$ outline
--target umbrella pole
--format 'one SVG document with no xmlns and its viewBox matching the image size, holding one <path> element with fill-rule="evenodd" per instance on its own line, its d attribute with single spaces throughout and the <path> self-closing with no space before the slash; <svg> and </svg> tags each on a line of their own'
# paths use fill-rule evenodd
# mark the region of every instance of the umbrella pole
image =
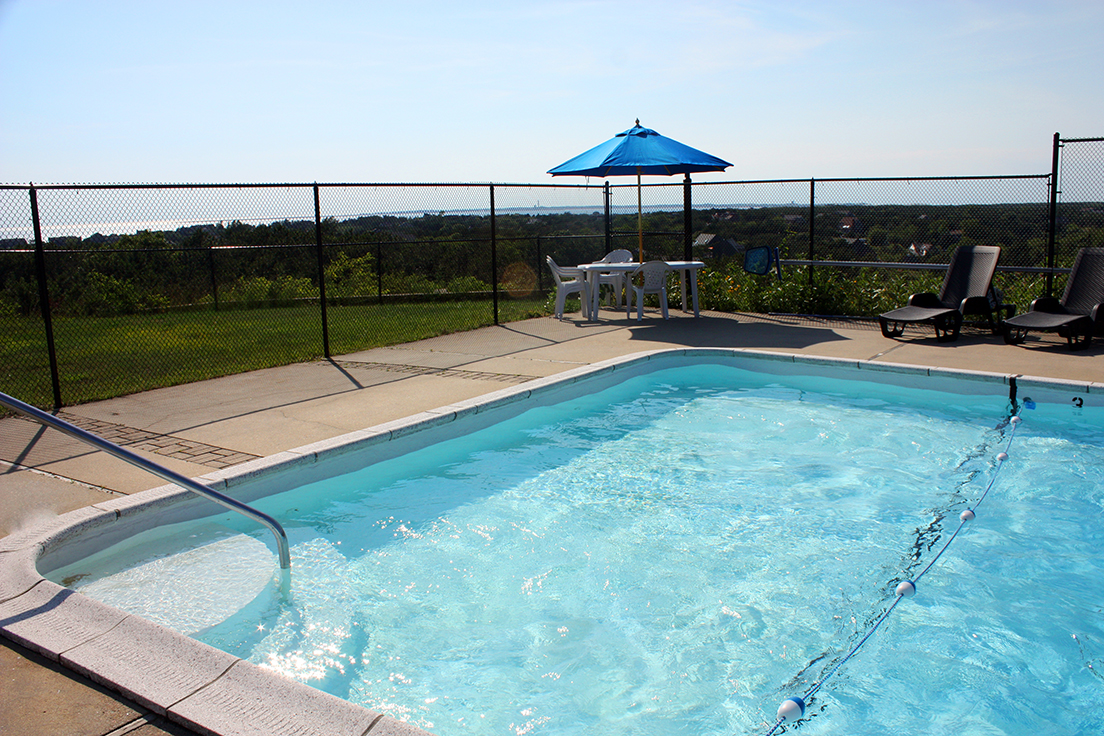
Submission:
<svg viewBox="0 0 1104 736">
<path fill-rule="evenodd" d="M 642 206 L 641 183 L 641 178 L 640 167 L 637 167 L 638 183 L 638 228 L 639 250 L 639 260 L 642 265 L 643 261 L 643 242 L 642 219 Z"/>
</svg>

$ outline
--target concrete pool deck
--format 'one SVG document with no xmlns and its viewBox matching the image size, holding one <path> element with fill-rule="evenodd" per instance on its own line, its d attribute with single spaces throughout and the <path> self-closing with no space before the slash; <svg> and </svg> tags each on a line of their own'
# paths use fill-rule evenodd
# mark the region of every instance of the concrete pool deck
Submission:
<svg viewBox="0 0 1104 736">
<path fill-rule="evenodd" d="M 601 322 L 584 322 L 576 314 L 563 321 L 543 318 L 311 362 L 152 391 L 64 409 L 60 416 L 191 478 L 275 453 L 589 364 L 642 351 L 681 347 L 727 347 L 1104 383 L 1104 346 L 1097 342 L 1089 350 L 1072 352 L 1058 339 L 1031 341 L 1025 347 L 1005 346 L 999 337 L 967 330 L 957 343 L 937 344 L 929 328 L 915 328 L 896 341 L 882 337 L 876 323 L 704 312 L 698 321 L 675 310 L 667 323 L 651 311 L 642 322 L 624 320 L 623 313 L 603 312 Z M 0 538 L 44 518 L 162 485 L 161 480 L 25 419 L 9 417 L 0 421 Z M 0 734 L 187 734 L 191 732 L 7 640 L 0 637 Z"/>
</svg>

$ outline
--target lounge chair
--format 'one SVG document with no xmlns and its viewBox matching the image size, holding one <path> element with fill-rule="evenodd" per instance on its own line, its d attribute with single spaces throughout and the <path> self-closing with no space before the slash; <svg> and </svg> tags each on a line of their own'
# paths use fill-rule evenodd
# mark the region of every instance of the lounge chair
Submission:
<svg viewBox="0 0 1104 736">
<path fill-rule="evenodd" d="M 644 295 L 651 293 L 659 296 L 662 315 L 665 320 L 669 318 L 666 284 L 669 269 L 665 261 L 649 261 L 639 266 L 629 277 L 626 301 L 626 317 L 630 316 L 634 296 L 637 304 L 637 321 L 642 321 Z M 637 285 L 637 280 L 642 281 L 641 285 Z M 639 273 L 640 279 L 636 278 Z"/>
<path fill-rule="evenodd" d="M 582 303 L 582 309 L 585 318 L 589 310 L 589 291 L 584 273 L 580 269 L 560 267 L 550 256 L 546 256 L 546 261 L 554 277 L 557 289 L 555 311 L 555 318 L 563 319 L 566 297 L 571 294 L 576 293 L 580 294 L 580 299 Z"/>
<path fill-rule="evenodd" d="M 983 315 L 994 334 L 999 333 L 999 313 L 1014 311 L 1014 306 L 1000 304 L 990 286 L 1000 253 L 998 246 L 959 246 L 953 254 L 939 296 L 928 292 L 913 294 L 908 301 L 908 305 L 880 315 L 879 320 L 882 333 L 887 338 L 900 337 L 906 324 L 927 323 L 933 324 L 938 342 L 955 341 L 958 337 L 963 320 L 966 315 Z M 998 318 L 994 320 L 994 312 L 998 313 Z"/>
<path fill-rule="evenodd" d="M 1003 331 L 1005 342 L 1009 344 L 1022 344 L 1030 331 L 1055 332 L 1067 339 L 1070 350 L 1082 349 L 1090 345 L 1094 334 L 1099 334 L 1104 326 L 1104 248 L 1082 248 L 1078 253 L 1061 299 L 1050 297 L 1039 297 L 1031 303 L 1029 311 L 1004 322 Z"/>
</svg>

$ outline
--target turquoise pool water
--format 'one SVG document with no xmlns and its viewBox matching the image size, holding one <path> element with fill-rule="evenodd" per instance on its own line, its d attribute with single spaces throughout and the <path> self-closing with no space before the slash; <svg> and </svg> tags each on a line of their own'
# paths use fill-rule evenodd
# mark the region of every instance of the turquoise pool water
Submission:
<svg viewBox="0 0 1104 736">
<path fill-rule="evenodd" d="M 1006 397 L 946 393 L 811 376 L 780 377 L 715 365 L 658 371 L 583 397 L 547 406 L 400 457 L 264 499 L 256 505 L 285 524 L 293 548 L 292 590 L 284 595 L 273 582 L 274 560 L 263 531 L 226 516 L 160 528 L 49 575 L 85 593 L 349 700 L 442 734 L 753 734 L 767 731 L 782 698 L 801 694 L 849 650 L 894 598 L 894 587 L 927 564 L 989 481 L 1005 443 L 1012 406 Z M 810 703 L 805 719 L 785 731 L 815 734 L 1027 734 L 1097 732 L 1104 721 L 1104 599 L 1099 586 L 1104 465 L 1101 409 L 1042 405 L 1028 410 L 985 506 L 908 599 Z"/>
</svg>

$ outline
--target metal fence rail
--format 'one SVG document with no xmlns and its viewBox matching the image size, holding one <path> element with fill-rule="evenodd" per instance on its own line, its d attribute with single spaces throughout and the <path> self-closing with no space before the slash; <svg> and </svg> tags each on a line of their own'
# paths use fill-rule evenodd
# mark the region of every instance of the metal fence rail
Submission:
<svg viewBox="0 0 1104 736">
<path fill-rule="evenodd" d="M 333 355 L 550 313 L 547 254 L 563 265 L 594 261 L 613 248 L 638 248 L 636 184 L 290 184 L 0 186 L 0 388 L 40 406 L 62 406 L 155 387 Z M 1062 139 L 1055 137 L 1055 172 L 1003 177 L 820 179 L 698 183 L 682 180 L 642 186 L 645 258 L 707 260 L 699 283 L 704 308 L 873 316 L 934 281 L 957 243 L 1001 245 L 999 287 L 1022 308 L 1035 296 L 1056 291 L 1079 246 L 1101 244 L 1104 222 L 1100 176 L 1104 139 Z M 761 244 L 780 249 L 784 282 L 744 275 L 738 265 L 742 250 Z M 1058 150 L 1063 156 L 1061 203 L 1057 202 Z"/>
</svg>

